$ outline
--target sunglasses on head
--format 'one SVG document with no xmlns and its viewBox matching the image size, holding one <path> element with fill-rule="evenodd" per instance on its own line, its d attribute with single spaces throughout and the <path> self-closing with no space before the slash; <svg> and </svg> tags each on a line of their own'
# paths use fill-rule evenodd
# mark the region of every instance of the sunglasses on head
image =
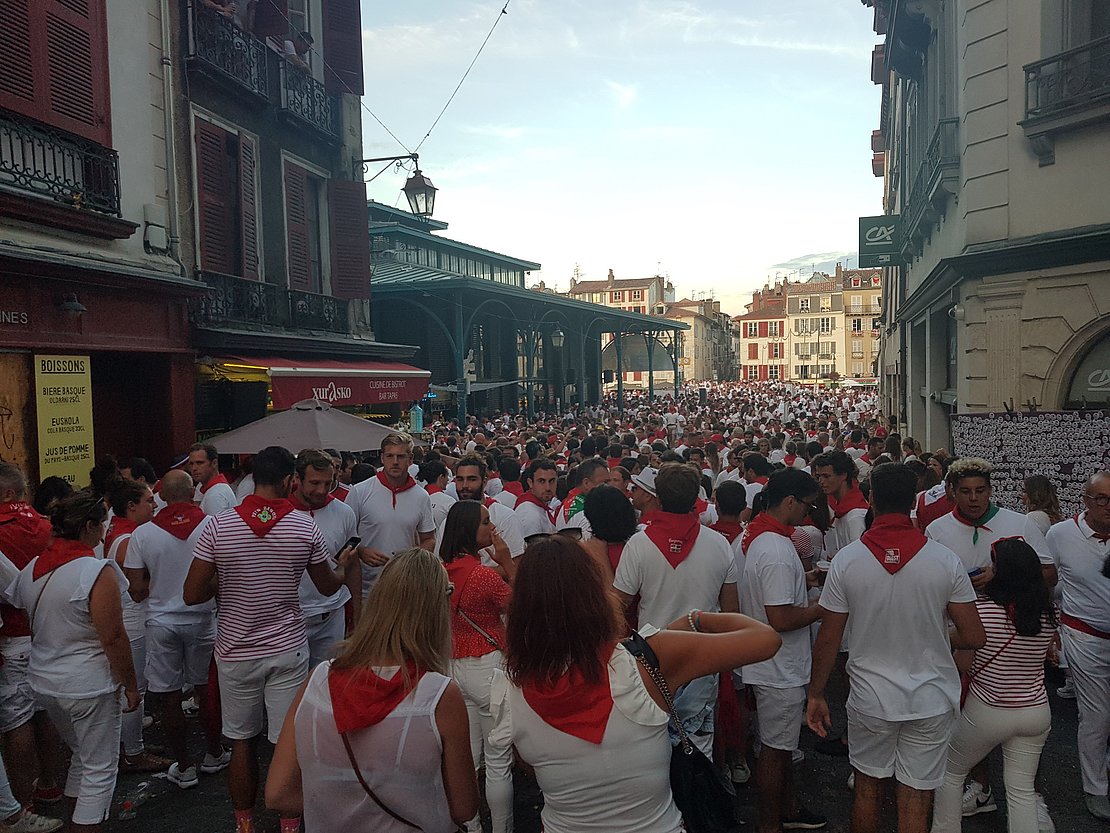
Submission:
<svg viewBox="0 0 1110 833">
<path fill-rule="evenodd" d="M 997 557 L 996 548 L 1000 543 L 1008 541 L 1024 541 L 1024 538 L 1020 536 L 1008 536 L 1000 538 L 992 543 L 990 547 L 990 554 L 992 563 L 997 561 Z"/>
</svg>

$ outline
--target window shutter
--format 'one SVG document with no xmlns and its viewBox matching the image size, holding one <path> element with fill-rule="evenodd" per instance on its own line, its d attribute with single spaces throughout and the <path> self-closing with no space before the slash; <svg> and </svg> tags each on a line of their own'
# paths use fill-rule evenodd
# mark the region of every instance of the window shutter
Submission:
<svg viewBox="0 0 1110 833">
<path fill-rule="evenodd" d="M 768 338 L 768 322 L 762 321 L 758 323 L 758 337 L 763 338 Z"/>
<path fill-rule="evenodd" d="M 288 0 L 258 0 L 254 14 L 253 31 L 256 36 L 263 39 L 270 36 L 278 37 L 284 40 L 290 35 L 288 19 Z"/>
<path fill-rule="evenodd" d="M 284 174 L 286 205 L 288 276 L 288 289 L 304 291 L 311 291 L 313 286 L 309 245 L 306 204 L 308 188 L 306 170 L 287 160 L 284 164 Z"/>
<path fill-rule="evenodd" d="M 360 95 L 364 93 L 360 0 L 323 0 L 323 52 L 325 63 L 325 88 L 335 94 L 348 92 Z"/>
<path fill-rule="evenodd" d="M 234 203 L 230 189 L 230 161 L 228 151 L 229 134 L 221 128 L 201 119 L 195 119 L 197 197 L 199 221 L 198 226 L 202 270 L 231 274 L 237 273 L 241 261 L 236 246 Z"/>
<path fill-rule="evenodd" d="M 105 0 L 0 0 L 0 45 L 3 57 L 0 61 L 0 106 L 4 107 L 107 146 L 111 143 Z"/>
<path fill-rule="evenodd" d="M 240 238 L 242 250 L 241 273 L 242 277 L 256 280 L 260 278 L 256 189 L 257 167 L 257 145 L 253 138 L 241 134 L 240 141 L 239 189 L 240 225 Z"/>
<path fill-rule="evenodd" d="M 361 181 L 329 180 L 328 185 L 328 208 L 330 224 L 331 254 L 331 292 L 335 297 L 351 299 L 370 298 L 370 274 L 368 216 L 365 183 Z"/>
</svg>

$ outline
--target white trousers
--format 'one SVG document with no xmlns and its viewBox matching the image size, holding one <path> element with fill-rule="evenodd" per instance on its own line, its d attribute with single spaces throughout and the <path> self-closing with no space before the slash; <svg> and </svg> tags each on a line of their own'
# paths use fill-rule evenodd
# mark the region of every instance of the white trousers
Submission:
<svg viewBox="0 0 1110 833">
<path fill-rule="evenodd" d="M 1078 743 L 1083 789 L 1086 794 L 1105 796 L 1109 792 L 1106 765 L 1106 745 L 1110 730 L 1110 640 L 1090 635 L 1062 624 L 1060 629 L 1067 656 L 1077 700 L 1078 714 Z"/>
<path fill-rule="evenodd" d="M 480 657 L 451 660 L 452 677 L 462 692 L 469 717 L 472 754 L 477 768 L 484 755 L 486 799 L 490 809 L 493 833 L 512 833 L 513 823 L 512 746 L 500 749 L 487 743 L 495 722 L 490 708 L 490 688 L 494 671 L 502 667 L 503 656 L 499 650 Z M 476 817 L 467 823 L 467 830 L 476 833 L 482 829 Z"/>
<path fill-rule="evenodd" d="M 145 712 L 145 695 L 147 688 L 147 682 L 145 674 L 146 660 L 146 637 L 144 632 L 142 636 L 129 639 L 140 699 L 138 708 L 131 712 L 121 714 L 121 738 L 125 755 L 131 757 L 141 755 L 145 750 L 143 735 L 143 724 Z M 121 694 L 121 710 L 126 707 L 126 697 Z"/>
<path fill-rule="evenodd" d="M 40 702 L 56 726 L 62 739 L 73 752 L 64 792 L 67 797 L 77 799 L 72 822 L 83 825 L 95 825 L 107 820 L 117 779 L 121 718 L 120 700 L 116 691 L 96 697 L 80 699 L 58 698 L 40 695 Z"/>
<path fill-rule="evenodd" d="M 993 748 L 1002 744 L 1004 763 L 1003 777 L 1006 791 L 1008 833 L 1038 833 L 1034 783 L 1040 756 L 1051 726 L 1051 713 L 1048 705 L 1025 708 L 997 708 L 985 704 L 973 694 L 969 693 L 950 741 L 945 781 L 936 793 L 932 833 L 961 833 L 963 785 L 970 770 L 990 753 Z"/>
</svg>

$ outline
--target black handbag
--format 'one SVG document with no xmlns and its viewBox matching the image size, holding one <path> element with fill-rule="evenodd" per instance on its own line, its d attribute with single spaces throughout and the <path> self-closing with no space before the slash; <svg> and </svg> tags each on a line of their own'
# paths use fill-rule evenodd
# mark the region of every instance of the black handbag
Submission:
<svg viewBox="0 0 1110 833">
<path fill-rule="evenodd" d="M 687 833 L 729 833 L 740 827 L 736 819 L 734 806 L 735 790 L 732 784 L 689 739 L 675 710 L 669 687 L 660 671 L 657 656 L 640 633 L 633 632 L 632 636 L 622 642 L 622 646 L 633 655 L 649 674 L 662 695 L 679 738 L 679 744 L 673 748 L 670 764 L 670 782 L 674 801 L 682 815 Z"/>
</svg>

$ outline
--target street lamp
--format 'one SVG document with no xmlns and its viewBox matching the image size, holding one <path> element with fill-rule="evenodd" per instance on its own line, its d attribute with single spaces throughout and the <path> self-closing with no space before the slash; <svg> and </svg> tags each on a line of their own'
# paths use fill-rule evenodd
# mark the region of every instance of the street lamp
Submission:
<svg viewBox="0 0 1110 833">
<path fill-rule="evenodd" d="M 435 197 L 438 190 L 419 168 L 419 157 L 417 153 L 357 160 L 357 164 L 365 173 L 367 165 L 382 162 L 395 162 L 399 164 L 405 160 L 410 160 L 415 164 L 415 169 L 402 188 L 407 200 L 412 214 L 422 218 L 428 218 L 433 214 L 434 210 Z M 386 169 L 367 181 L 372 181 Z"/>
<path fill-rule="evenodd" d="M 551 341 L 552 345 L 555 350 L 560 350 L 563 348 L 565 341 L 565 336 L 562 330 L 557 326 L 553 331 L 551 335 Z"/>
</svg>

